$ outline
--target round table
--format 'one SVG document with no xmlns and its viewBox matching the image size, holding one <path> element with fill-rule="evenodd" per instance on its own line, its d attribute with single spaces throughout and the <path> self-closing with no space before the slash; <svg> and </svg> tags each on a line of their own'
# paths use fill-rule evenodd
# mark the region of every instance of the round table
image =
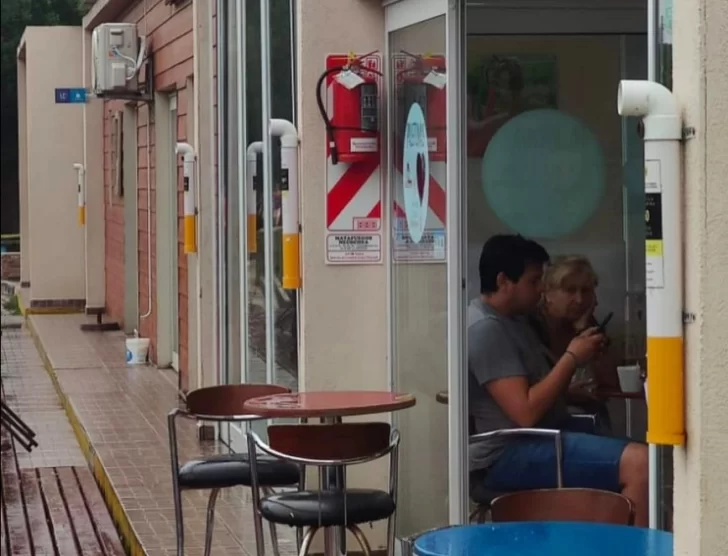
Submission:
<svg viewBox="0 0 728 556">
<path fill-rule="evenodd" d="M 449 402 L 449 394 L 448 390 L 443 390 L 438 392 L 437 393 L 435 398 L 438 403 L 439 403 L 447 405 Z"/>
<path fill-rule="evenodd" d="M 450 527 L 425 533 L 414 541 L 414 556 L 598 556 L 673 556 L 673 535 L 663 531 L 624 526 L 590 523 L 558 522 L 522 522 Z"/>
<path fill-rule="evenodd" d="M 338 418 L 350 416 L 378 414 L 405 409 L 414 406 L 417 399 L 411 394 L 382 391 L 312 391 L 303 393 L 274 394 L 250 399 L 244 403 L 244 410 L 249 413 L 266 418 Z"/>
</svg>

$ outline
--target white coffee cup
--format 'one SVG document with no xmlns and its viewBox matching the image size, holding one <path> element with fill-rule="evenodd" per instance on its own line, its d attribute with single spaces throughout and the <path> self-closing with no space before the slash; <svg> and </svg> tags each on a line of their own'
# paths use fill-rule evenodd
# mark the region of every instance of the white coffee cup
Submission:
<svg viewBox="0 0 728 556">
<path fill-rule="evenodd" d="M 641 369 L 639 365 L 617 366 L 618 378 L 622 392 L 627 393 L 635 393 L 642 392 L 644 387 L 641 375 Z"/>
</svg>

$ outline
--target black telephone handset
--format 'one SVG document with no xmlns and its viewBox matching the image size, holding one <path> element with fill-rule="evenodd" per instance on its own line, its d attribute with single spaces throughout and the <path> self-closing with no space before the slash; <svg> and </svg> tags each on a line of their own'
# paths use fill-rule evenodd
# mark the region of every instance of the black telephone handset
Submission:
<svg viewBox="0 0 728 556">
<path fill-rule="evenodd" d="M 596 332 L 598 334 L 604 334 L 607 326 L 615 314 L 611 311 L 604 319 L 601 323 L 598 324 Z"/>
</svg>

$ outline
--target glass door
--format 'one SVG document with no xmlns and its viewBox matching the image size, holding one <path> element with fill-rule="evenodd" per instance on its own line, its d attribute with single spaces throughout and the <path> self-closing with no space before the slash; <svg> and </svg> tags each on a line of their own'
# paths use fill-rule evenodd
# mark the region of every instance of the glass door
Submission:
<svg viewBox="0 0 728 556">
<path fill-rule="evenodd" d="M 226 46 L 217 50 L 218 140 L 218 282 L 218 348 L 221 382 L 227 384 L 254 383 L 274 383 L 296 390 L 298 383 L 298 316 L 296 292 L 282 288 L 280 143 L 269 135 L 267 122 L 273 117 L 294 121 L 292 36 L 293 4 L 290 0 L 279 0 L 252 2 L 218 0 L 214 19 L 220 44 Z M 234 452 L 246 451 L 245 427 L 232 424 L 221 429 L 221 436 Z M 262 435 L 265 431 L 265 421 L 250 424 Z M 270 82 L 277 84 L 271 91 Z"/>
<path fill-rule="evenodd" d="M 389 198 L 390 230 L 390 309 L 392 389 L 416 395 L 417 407 L 392 416 L 402 435 L 397 536 L 403 539 L 430 528 L 465 521 L 467 494 L 465 462 L 465 416 L 467 411 L 462 384 L 462 276 L 460 251 L 460 184 L 459 63 L 459 4 L 442 0 L 421 1 L 407 0 L 388 6 L 386 13 L 387 38 Z M 448 392 L 450 404 L 439 401 L 442 392 Z"/>
</svg>

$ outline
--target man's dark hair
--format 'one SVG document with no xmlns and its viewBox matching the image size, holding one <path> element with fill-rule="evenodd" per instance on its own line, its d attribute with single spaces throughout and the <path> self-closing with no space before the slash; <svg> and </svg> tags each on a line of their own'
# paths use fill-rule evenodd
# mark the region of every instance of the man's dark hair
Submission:
<svg viewBox="0 0 728 556">
<path fill-rule="evenodd" d="M 523 275 L 527 267 L 531 265 L 543 265 L 549 261 L 549 255 L 542 245 L 536 242 L 525 238 L 520 235 L 504 234 L 491 236 L 484 244 L 479 261 L 480 289 L 482 294 L 489 294 L 494 293 L 498 290 L 497 281 L 498 274 L 503 273 L 510 281 L 517 282 Z"/>
</svg>

